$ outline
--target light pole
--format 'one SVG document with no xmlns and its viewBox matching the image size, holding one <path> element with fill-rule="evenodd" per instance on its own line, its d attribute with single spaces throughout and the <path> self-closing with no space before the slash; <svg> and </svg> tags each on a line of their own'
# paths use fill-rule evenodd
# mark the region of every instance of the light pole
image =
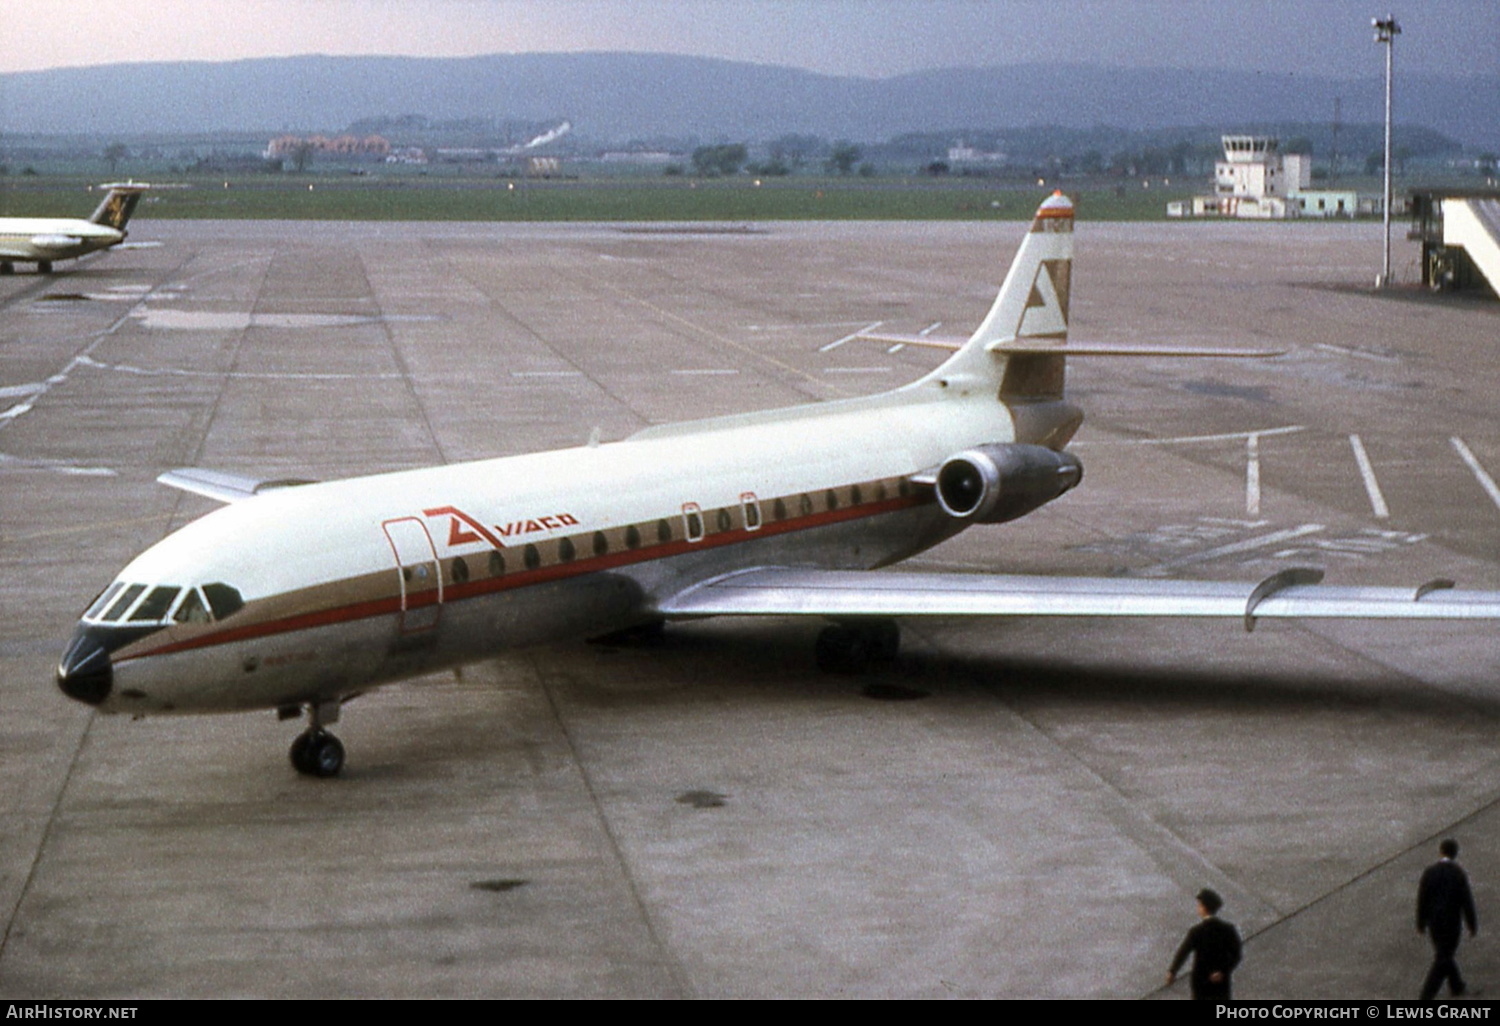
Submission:
<svg viewBox="0 0 1500 1026">
<path fill-rule="evenodd" d="M 1394 39 L 1402 30 L 1392 14 L 1385 19 L 1372 19 L 1376 42 L 1386 46 L 1385 75 L 1384 164 L 1383 218 L 1384 234 L 1383 271 L 1377 281 L 1377 288 L 1389 287 L 1391 277 L 1391 251 L 1390 230 L 1392 199 L 1392 86 Z"/>
</svg>

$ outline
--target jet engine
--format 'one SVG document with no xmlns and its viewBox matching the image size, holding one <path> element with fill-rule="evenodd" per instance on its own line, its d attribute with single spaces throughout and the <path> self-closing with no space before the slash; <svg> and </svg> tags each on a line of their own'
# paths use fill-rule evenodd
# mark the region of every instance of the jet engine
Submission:
<svg viewBox="0 0 1500 1026">
<path fill-rule="evenodd" d="M 937 500 L 942 509 L 953 518 L 977 523 L 998 523 L 1016 519 L 1055 499 L 1079 483 L 1082 476 L 1082 463 L 1071 453 L 1030 444 L 994 443 L 966 450 L 948 458 L 939 468 L 935 482 Z"/>
</svg>

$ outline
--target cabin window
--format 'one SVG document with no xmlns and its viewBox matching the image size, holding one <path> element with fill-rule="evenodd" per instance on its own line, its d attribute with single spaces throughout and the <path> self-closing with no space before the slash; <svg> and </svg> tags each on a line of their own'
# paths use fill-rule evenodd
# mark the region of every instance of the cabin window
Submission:
<svg viewBox="0 0 1500 1026">
<path fill-rule="evenodd" d="M 831 511 L 837 509 L 839 505 L 839 501 L 837 493 L 834 489 L 828 489 L 825 493 L 825 498 L 826 508 Z"/>
<path fill-rule="evenodd" d="M 96 619 L 124 586 L 123 582 L 116 581 L 109 585 L 96 599 L 85 613 L 84 619 Z"/>
<path fill-rule="evenodd" d="M 226 584 L 220 583 L 203 584 L 202 590 L 215 620 L 223 620 L 242 608 L 244 604 L 243 598 L 238 590 Z"/>
<path fill-rule="evenodd" d="M 803 493 L 800 497 L 799 508 L 802 516 L 808 516 L 812 514 L 814 509 L 813 502 L 810 496 Z"/>
<path fill-rule="evenodd" d="M 784 521 L 787 517 L 788 513 L 785 501 L 781 498 L 776 498 L 773 504 L 773 518 L 777 521 Z"/>
<path fill-rule="evenodd" d="M 488 559 L 488 572 L 491 577 L 499 577 L 504 575 L 505 571 L 505 564 L 503 554 L 497 549 L 490 552 Z"/>
<path fill-rule="evenodd" d="M 164 620 L 169 609 L 181 590 L 179 587 L 160 586 L 153 589 L 131 614 L 130 618 L 131 622 L 156 622 Z"/>
<path fill-rule="evenodd" d="M 902 497 L 907 497 L 910 493 L 910 483 L 908 479 L 903 477 L 898 481 L 898 494 Z"/>
<path fill-rule="evenodd" d="M 541 564 L 541 559 L 540 554 L 537 548 L 534 544 L 528 544 L 525 548 L 523 554 L 523 561 L 527 570 L 535 570 L 539 568 Z"/>
<path fill-rule="evenodd" d="M 716 520 L 718 532 L 726 532 L 730 530 L 732 526 L 732 518 L 730 512 L 726 509 L 721 509 L 717 511 Z"/>
<path fill-rule="evenodd" d="M 884 480 L 877 480 L 875 487 L 875 501 L 882 502 L 886 500 L 888 496 L 887 487 Z"/>
<path fill-rule="evenodd" d="M 657 534 L 658 542 L 665 543 L 672 541 L 672 532 L 670 524 L 666 519 L 658 520 L 657 529 Z"/>
<path fill-rule="evenodd" d="M 602 556 L 606 555 L 609 549 L 608 541 L 606 535 L 601 531 L 594 533 L 592 541 L 592 548 L 595 556 Z"/>
<path fill-rule="evenodd" d="M 135 602 L 145 589 L 145 585 L 135 584 L 129 585 L 101 619 L 110 622 L 118 620 Z"/>
<path fill-rule="evenodd" d="M 576 549 L 573 541 L 567 537 L 561 539 L 558 545 L 558 555 L 559 561 L 565 563 L 570 562 L 576 557 Z"/>
<path fill-rule="evenodd" d="M 463 583 L 468 581 L 470 576 L 466 561 L 461 557 L 455 557 L 452 562 L 451 571 L 451 578 L 456 583 Z"/>
<path fill-rule="evenodd" d="M 631 525 L 627 527 L 625 534 L 625 543 L 627 548 L 633 550 L 639 548 L 641 544 L 641 537 L 639 529 L 635 525 Z"/>
<path fill-rule="evenodd" d="M 211 619 L 209 611 L 198 590 L 194 588 L 189 590 L 173 614 L 173 620 L 179 623 L 208 623 Z"/>
<path fill-rule="evenodd" d="M 858 505 L 863 502 L 862 491 L 859 485 L 856 484 L 851 487 L 850 494 L 850 501 L 851 505 Z"/>
</svg>

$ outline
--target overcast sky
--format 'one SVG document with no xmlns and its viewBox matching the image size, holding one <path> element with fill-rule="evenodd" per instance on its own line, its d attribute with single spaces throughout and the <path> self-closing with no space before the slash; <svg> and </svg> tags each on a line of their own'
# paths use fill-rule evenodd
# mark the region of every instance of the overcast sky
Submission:
<svg viewBox="0 0 1500 1026">
<path fill-rule="evenodd" d="M 119 62 L 232 59 L 314 53 L 446 56 L 543 51 L 616 50 L 694 54 L 797 67 L 830 74 L 880 77 L 931 67 L 1071 62 L 1123 67 L 1167 66 L 1317 73 L 1347 78 L 1382 73 L 1382 58 L 1369 30 L 1370 17 L 1394 12 L 1404 31 L 1397 44 L 1398 68 L 1412 72 L 1500 71 L 1500 0 L 1405 0 L 1404 4 L 1343 0 L 0 0 L 0 72 Z"/>
</svg>

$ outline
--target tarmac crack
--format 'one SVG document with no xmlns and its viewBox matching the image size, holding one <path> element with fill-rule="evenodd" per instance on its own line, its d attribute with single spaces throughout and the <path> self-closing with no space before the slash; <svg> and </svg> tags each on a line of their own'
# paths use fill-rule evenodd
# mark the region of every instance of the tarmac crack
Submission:
<svg viewBox="0 0 1500 1026">
<path fill-rule="evenodd" d="M 692 998 L 696 996 L 683 968 L 661 935 L 642 895 L 629 859 L 584 761 L 576 739 L 569 727 L 556 698 L 550 677 L 535 654 L 526 657 L 535 679 L 546 700 L 554 722 L 565 743 L 623 879 L 624 885 L 655 950 L 679 997 Z"/>
</svg>

